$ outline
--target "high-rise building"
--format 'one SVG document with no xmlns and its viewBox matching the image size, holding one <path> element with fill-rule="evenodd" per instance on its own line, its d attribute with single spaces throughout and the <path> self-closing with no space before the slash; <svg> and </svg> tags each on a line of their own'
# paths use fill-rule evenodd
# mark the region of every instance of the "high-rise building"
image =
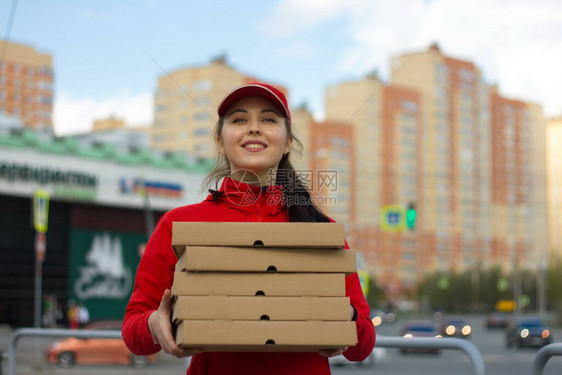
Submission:
<svg viewBox="0 0 562 375">
<path fill-rule="evenodd" d="M 54 78 L 52 62 L 52 55 L 40 52 L 29 46 L 0 40 L 0 113 L 21 118 L 24 127 L 33 128 L 53 128 L 52 118 L 54 91 Z"/>
<path fill-rule="evenodd" d="M 505 98 L 483 81 L 480 70 L 471 62 L 446 56 L 434 44 L 428 50 L 396 56 L 391 59 L 391 83 L 385 86 L 373 75 L 359 81 L 345 82 L 326 89 L 326 119 L 344 121 L 354 128 L 356 163 L 356 220 L 350 232 L 350 239 L 370 263 L 373 271 L 391 293 L 398 293 L 402 288 L 412 286 L 424 276 L 436 271 L 446 272 L 480 268 L 498 264 L 507 269 L 524 267 L 534 269 L 543 258 L 546 242 L 544 160 L 544 129 L 541 106 Z M 413 230 L 388 225 L 391 219 L 400 216 L 402 223 L 408 207 L 417 214 Z"/>
<path fill-rule="evenodd" d="M 423 205 L 419 183 L 422 161 L 419 145 L 422 138 L 420 94 L 415 90 L 396 86 L 386 86 L 374 75 L 369 75 L 365 79 L 346 82 L 327 88 L 326 101 L 326 116 L 328 120 L 337 119 L 343 125 L 333 130 L 335 136 L 343 133 L 343 129 L 350 129 L 349 139 L 353 140 L 350 146 L 355 164 L 350 180 L 355 188 L 352 195 L 348 236 L 354 247 L 362 252 L 366 262 L 365 269 L 373 274 L 393 293 L 399 292 L 402 286 L 412 286 L 418 280 L 418 272 L 426 268 L 421 266 L 428 258 L 421 256 L 424 250 L 417 245 L 422 243 L 417 232 L 398 233 L 392 230 L 382 230 L 383 213 L 387 208 L 403 214 L 408 206 L 419 207 Z"/>
<path fill-rule="evenodd" d="M 471 266 L 483 266 L 489 257 L 491 236 L 490 230 L 491 204 L 490 186 L 491 158 L 490 110 L 488 87 L 483 81 L 480 71 L 473 63 L 449 57 L 443 54 L 435 44 L 426 51 L 404 54 L 391 59 L 392 83 L 416 89 L 421 95 L 421 112 L 423 127 L 420 145 L 423 162 L 420 181 L 422 194 L 419 200 L 424 203 L 419 209 L 419 229 L 427 238 L 427 242 L 435 253 L 428 271 L 459 271 Z"/>
<path fill-rule="evenodd" d="M 309 144 L 305 147 L 309 149 L 309 169 L 304 170 L 304 175 L 309 177 L 311 194 L 315 202 L 322 211 L 337 222 L 350 223 L 355 222 L 355 170 L 356 162 L 355 157 L 353 127 L 337 121 L 316 122 L 312 121 L 310 125 L 310 133 Z"/>
<path fill-rule="evenodd" d="M 258 79 L 242 74 L 228 64 L 223 56 L 213 60 L 208 65 L 179 69 L 159 77 L 154 102 L 154 125 L 151 136 L 151 147 L 155 149 L 189 154 L 204 158 L 211 158 L 216 154 L 213 145 L 212 132 L 217 120 L 216 108 L 224 96 L 234 87 L 251 82 Z M 286 89 L 278 85 L 273 85 L 286 93 Z"/>
<path fill-rule="evenodd" d="M 356 193 L 358 198 L 355 202 L 354 213 L 356 224 L 371 224 L 378 223 L 378 218 L 380 211 L 380 204 L 377 198 L 381 197 L 381 187 L 380 178 L 384 167 L 381 153 L 383 133 L 380 124 L 382 102 L 380 92 L 384 84 L 374 75 L 369 75 L 364 79 L 355 81 L 343 82 L 337 85 L 327 87 L 325 95 L 325 103 L 326 119 L 330 121 L 337 121 L 342 123 L 342 127 L 353 127 L 353 146 L 355 150 L 356 172 L 355 181 Z"/>
<path fill-rule="evenodd" d="M 562 159 L 559 152 L 562 148 L 562 117 L 559 118 L 552 118 L 547 121 L 547 143 L 546 148 L 547 156 L 547 164 L 548 216 L 549 246 L 550 254 L 555 256 L 562 257 Z"/>
<path fill-rule="evenodd" d="M 545 141 L 545 126 L 541 106 L 502 97 L 493 86 L 491 92 L 491 137 L 492 141 L 491 160 L 491 205 L 492 210 L 491 243 L 491 260 L 510 268 L 518 268 L 536 269 L 547 257 L 546 168 Z"/>
</svg>

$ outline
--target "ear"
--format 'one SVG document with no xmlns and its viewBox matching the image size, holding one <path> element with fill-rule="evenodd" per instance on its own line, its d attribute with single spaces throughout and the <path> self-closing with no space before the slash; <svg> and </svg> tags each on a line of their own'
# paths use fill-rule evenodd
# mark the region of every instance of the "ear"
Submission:
<svg viewBox="0 0 562 375">
<path fill-rule="evenodd" d="M 217 146 L 219 153 L 224 153 L 224 146 L 221 137 L 217 137 L 216 140 Z"/>
<path fill-rule="evenodd" d="M 284 152 L 284 154 L 286 154 L 290 152 L 292 147 L 293 139 L 292 137 L 289 137 L 286 144 Z"/>
</svg>

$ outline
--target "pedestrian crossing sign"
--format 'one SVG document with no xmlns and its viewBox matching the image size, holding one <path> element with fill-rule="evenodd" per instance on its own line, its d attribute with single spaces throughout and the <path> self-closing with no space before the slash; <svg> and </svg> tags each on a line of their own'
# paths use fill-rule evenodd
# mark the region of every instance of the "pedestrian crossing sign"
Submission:
<svg viewBox="0 0 562 375">
<path fill-rule="evenodd" d="M 406 217 L 405 212 L 402 206 L 396 205 L 384 205 L 381 210 L 381 229 L 386 232 L 402 232 L 406 227 Z"/>
</svg>

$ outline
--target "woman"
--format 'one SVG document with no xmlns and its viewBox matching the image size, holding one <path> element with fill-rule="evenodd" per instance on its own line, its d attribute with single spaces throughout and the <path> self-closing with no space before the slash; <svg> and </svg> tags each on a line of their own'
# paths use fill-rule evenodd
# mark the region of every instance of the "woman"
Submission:
<svg viewBox="0 0 562 375">
<path fill-rule="evenodd" d="M 265 221 L 270 222 L 330 222 L 313 204 L 289 204 L 293 202 L 310 202 L 310 195 L 300 182 L 289 161 L 289 155 L 294 142 L 298 142 L 291 132 L 291 116 L 284 93 L 271 86 L 260 83 L 253 83 L 236 88 L 225 97 L 218 108 L 219 119 L 215 131 L 219 154 L 216 168 L 207 178 L 207 182 L 223 180 L 220 189 L 211 191 L 203 202 L 173 209 L 161 218 L 147 245 L 138 268 L 134 290 L 127 308 L 123 328 L 123 337 L 131 352 L 140 355 L 147 355 L 162 350 L 179 358 L 194 355 L 186 374 L 331 374 L 327 358 L 343 353 L 349 360 L 362 361 L 372 352 L 376 333 L 369 317 L 369 308 L 362 293 L 357 273 L 346 277 L 346 294 L 350 299 L 350 319 L 356 322 L 359 343 L 355 347 L 326 350 L 314 353 L 214 353 L 177 347 L 170 322 L 171 310 L 170 289 L 177 259 L 171 245 L 172 221 L 225 222 Z"/>
</svg>

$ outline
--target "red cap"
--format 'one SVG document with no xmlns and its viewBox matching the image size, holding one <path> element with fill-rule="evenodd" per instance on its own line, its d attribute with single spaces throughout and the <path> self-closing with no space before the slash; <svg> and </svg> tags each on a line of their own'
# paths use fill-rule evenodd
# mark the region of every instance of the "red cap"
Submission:
<svg viewBox="0 0 562 375">
<path fill-rule="evenodd" d="M 218 115 L 223 116 L 227 108 L 238 99 L 250 96 L 257 96 L 265 98 L 269 100 L 281 109 L 289 120 L 291 120 L 291 116 L 289 111 L 286 97 L 280 90 L 270 85 L 258 82 L 253 82 L 248 84 L 240 86 L 234 89 L 229 93 L 225 97 L 218 106 Z"/>
</svg>

